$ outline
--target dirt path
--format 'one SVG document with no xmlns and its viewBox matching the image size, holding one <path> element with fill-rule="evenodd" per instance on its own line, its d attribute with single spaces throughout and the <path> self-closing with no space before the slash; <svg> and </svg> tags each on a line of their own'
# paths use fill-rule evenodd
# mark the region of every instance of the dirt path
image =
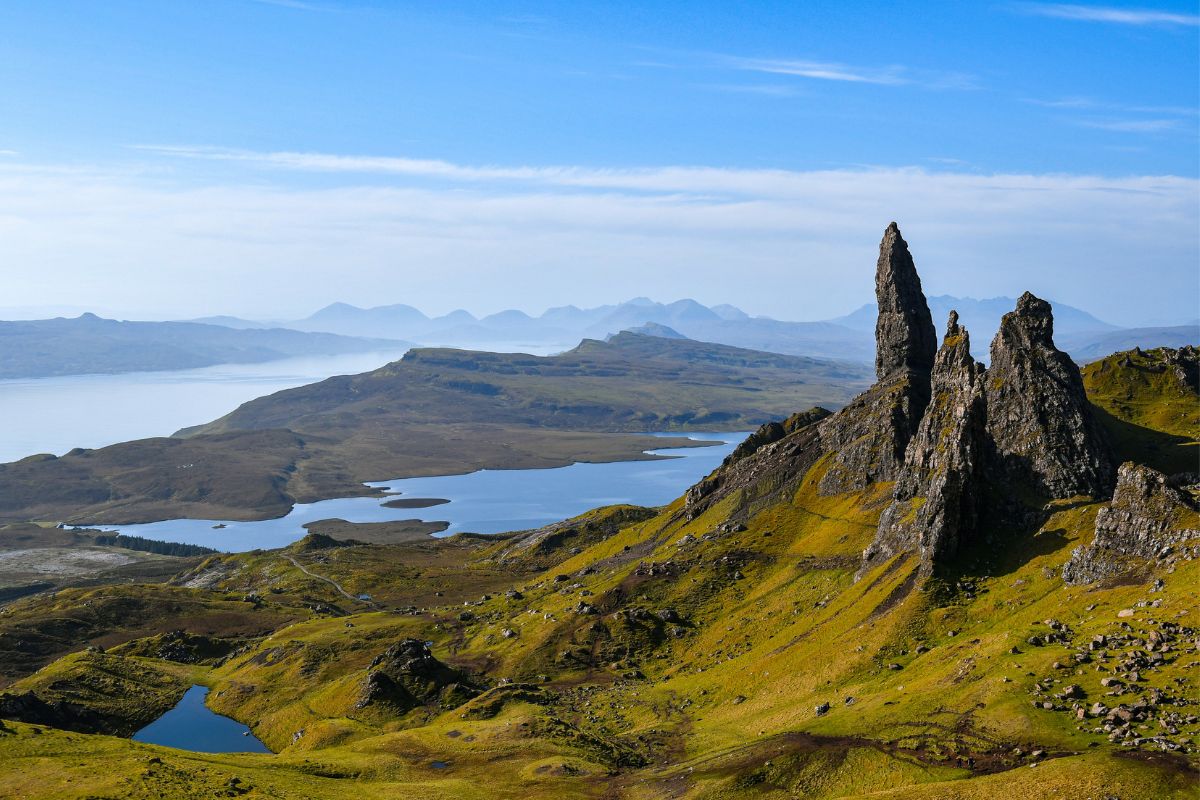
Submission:
<svg viewBox="0 0 1200 800">
<path fill-rule="evenodd" d="M 285 554 L 283 557 L 287 560 L 295 567 L 308 576 L 326 583 L 330 585 L 343 596 L 348 599 L 355 602 L 363 603 L 370 606 L 375 606 L 372 602 L 351 594 L 346 591 L 341 585 L 332 579 L 315 573 L 311 571 L 297 561 L 293 556 Z"/>
</svg>

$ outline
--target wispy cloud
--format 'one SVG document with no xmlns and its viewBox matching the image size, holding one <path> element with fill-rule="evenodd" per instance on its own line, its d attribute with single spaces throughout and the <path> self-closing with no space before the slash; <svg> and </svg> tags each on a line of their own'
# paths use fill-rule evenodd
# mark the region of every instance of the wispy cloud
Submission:
<svg viewBox="0 0 1200 800">
<path fill-rule="evenodd" d="M 1050 99 L 1024 98 L 1023 102 L 1047 108 L 1070 110 L 1097 111 L 1113 111 L 1133 113 L 1158 114 L 1164 114 L 1186 116 L 1200 116 L 1200 108 L 1184 106 L 1136 105 L 1107 102 L 1085 97 L 1066 97 L 1068 98 Z"/>
<path fill-rule="evenodd" d="M 1075 122 L 1084 127 L 1123 133 L 1161 133 L 1181 129 L 1181 122 L 1177 119 L 1083 119 Z"/>
<path fill-rule="evenodd" d="M 784 59 L 741 58 L 730 57 L 729 62 L 738 69 L 780 75 L 787 75 L 822 80 L 889 85 L 897 85 L 909 83 L 910 79 L 904 75 L 904 67 L 890 66 L 882 68 L 871 68 L 857 67 L 840 63 Z"/>
<path fill-rule="evenodd" d="M 722 56 L 719 60 L 724 64 L 738 70 L 819 80 L 888 86 L 909 85 L 927 89 L 958 89 L 963 90 L 977 88 L 975 78 L 965 73 L 957 72 L 942 72 L 916 69 L 902 65 L 892 65 L 873 67 L 834 62 L 797 59 L 757 58 L 733 56 Z"/>
<path fill-rule="evenodd" d="M 1105 6 L 1047 3 L 1021 3 L 1015 7 L 1025 13 L 1063 19 L 1140 26 L 1200 26 L 1200 16 L 1181 13 L 1142 8 L 1117 8 Z"/>
</svg>

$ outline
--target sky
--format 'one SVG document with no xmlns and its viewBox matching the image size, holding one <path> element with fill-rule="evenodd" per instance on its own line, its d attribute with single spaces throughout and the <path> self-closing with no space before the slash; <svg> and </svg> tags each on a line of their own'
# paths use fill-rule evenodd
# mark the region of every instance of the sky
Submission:
<svg viewBox="0 0 1200 800">
<path fill-rule="evenodd" d="M 405 302 L 430 313 L 600 305 L 642 295 L 665 301 L 688 297 L 785 320 L 835 317 L 873 299 L 874 264 L 881 232 L 895 218 L 912 247 L 927 293 L 988 297 L 1032 291 L 1125 325 L 1175 324 L 1200 317 L 1200 13 L 1196 3 L 888 2 L 389 2 L 361 0 L 45 1 L 0 5 L 0 314 L 14 318 L 89 310 L 123 318 L 159 319 L 231 314 L 260 319 L 297 319 L 335 300 L 366 306 Z"/>
</svg>

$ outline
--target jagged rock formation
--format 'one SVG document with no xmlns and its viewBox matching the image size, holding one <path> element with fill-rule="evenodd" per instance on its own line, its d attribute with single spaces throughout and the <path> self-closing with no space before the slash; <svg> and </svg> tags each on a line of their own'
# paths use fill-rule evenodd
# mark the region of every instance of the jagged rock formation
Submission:
<svg viewBox="0 0 1200 800">
<path fill-rule="evenodd" d="M 864 552 L 860 574 L 914 547 L 920 556 L 924 573 L 929 574 L 935 561 L 956 553 L 961 533 L 974 527 L 978 500 L 977 481 L 983 467 L 985 415 L 984 398 L 984 368 L 971 357 L 968 332 L 958 324 L 957 312 L 951 312 L 945 339 L 935 358 L 932 374 L 932 398 L 915 436 L 907 446 L 904 467 L 894 490 L 893 501 L 881 517 L 875 542 Z"/>
<path fill-rule="evenodd" d="M 1200 508 L 1190 494 L 1173 485 L 1170 478 L 1151 468 L 1127 462 L 1118 471 L 1117 484 L 1112 501 L 1097 513 L 1094 539 L 1089 545 L 1075 549 L 1063 569 L 1064 581 L 1073 584 L 1084 584 L 1121 576 L 1148 566 L 1165 566 L 1179 559 L 1200 557 Z"/>
<path fill-rule="evenodd" d="M 935 330 L 913 259 L 895 221 L 887 227 L 881 242 L 876 274 L 876 293 L 879 312 L 876 325 L 876 377 L 881 380 L 904 368 L 927 372 L 932 369 L 937 345 Z"/>
<path fill-rule="evenodd" d="M 859 490 L 875 482 L 897 479 L 909 441 L 915 433 L 930 397 L 930 373 L 937 347 L 936 335 L 914 262 L 895 221 L 885 231 L 876 270 L 876 293 L 879 312 L 876 329 L 876 369 L 878 382 L 821 427 L 822 448 L 835 453 L 833 463 L 819 486 L 823 494 Z"/>
<path fill-rule="evenodd" d="M 992 346 L 987 385 L 987 431 L 993 444 L 998 473 L 1011 482 L 1029 487 L 1048 498 L 1063 498 L 1079 495 L 1107 497 L 1113 486 L 1113 459 L 1108 441 L 1094 417 L 1076 364 L 1053 344 L 1053 316 L 1050 304 L 1027 292 L 1020 297 L 1015 310 L 1004 316 Z"/>
<path fill-rule="evenodd" d="M 356 708 L 383 704 L 401 712 L 429 703 L 438 703 L 445 707 L 454 707 L 479 694 L 465 675 L 435 658 L 426 642 L 409 637 L 390 647 L 373 661 L 362 684 Z"/>
</svg>

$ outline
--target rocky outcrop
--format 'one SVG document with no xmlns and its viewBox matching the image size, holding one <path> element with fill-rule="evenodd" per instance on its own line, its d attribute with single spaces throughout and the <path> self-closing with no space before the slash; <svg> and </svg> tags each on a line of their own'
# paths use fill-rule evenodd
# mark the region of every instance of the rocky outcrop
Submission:
<svg viewBox="0 0 1200 800">
<path fill-rule="evenodd" d="M 782 422 L 772 421 L 763 425 L 738 445 L 722 462 L 722 467 L 727 467 L 748 457 L 762 447 L 780 440 L 786 436 L 823 419 L 831 415 L 829 410 L 818 406 L 804 412 L 798 412 Z"/>
<path fill-rule="evenodd" d="M 409 638 L 391 646 L 373 661 L 361 686 L 356 708 L 383 705 L 401 713 L 421 705 L 436 703 L 444 707 L 455 707 L 477 695 L 478 691 L 464 674 L 452 668 L 435 658 L 426 642 Z"/>
<path fill-rule="evenodd" d="M 1172 485 L 1171 479 L 1154 469 L 1128 462 L 1120 467 L 1112 502 L 1097 513 L 1094 539 L 1089 545 L 1075 549 L 1063 569 L 1064 581 L 1074 584 L 1086 584 L 1168 565 L 1176 560 L 1200 557 L 1200 508 L 1189 493 Z"/>
<path fill-rule="evenodd" d="M 881 241 L 876 273 L 876 291 L 878 310 L 876 329 L 876 372 L 881 381 L 899 370 L 908 369 L 926 372 L 932 370 L 937 344 L 935 330 L 914 261 L 896 223 L 892 221 L 887 228 Z"/>
<path fill-rule="evenodd" d="M 1053 318 L 1051 305 L 1027 292 L 1018 301 L 1015 311 L 1005 314 L 993 343 L 987 383 L 987 431 L 993 444 L 998 476 L 1012 484 L 1027 487 L 1047 498 L 1064 498 L 1079 495 L 1107 498 L 1113 486 L 1113 459 L 1107 439 L 1093 415 L 1077 365 L 1053 344 Z"/>
<path fill-rule="evenodd" d="M 978 487 L 985 451 L 984 368 L 971 356 L 968 332 L 958 324 L 957 312 L 951 312 L 945 339 L 935 358 L 932 375 L 932 398 L 915 435 L 907 446 L 903 469 L 895 486 L 892 502 L 881 517 L 875 541 L 864 553 L 860 575 L 903 552 L 915 551 L 920 555 L 923 573 L 928 576 L 936 561 L 953 556 L 957 551 L 960 537 L 973 529 L 977 515 Z"/>
<path fill-rule="evenodd" d="M 821 426 L 821 447 L 836 454 L 820 485 L 823 495 L 860 490 L 873 483 L 897 479 L 909 441 L 916 432 L 930 396 L 930 374 L 937 346 L 934 328 L 915 265 L 897 225 L 893 221 L 884 233 L 876 271 L 876 293 L 879 312 L 876 329 L 876 369 L 878 382 Z"/>
<path fill-rule="evenodd" d="M 745 443 L 741 453 L 735 450 L 718 469 L 688 490 L 682 514 L 688 519 L 694 519 L 725 498 L 737 494 L 738 502 L 730 511 L 730 521 L 744 520 L 758 509 L 793 491 L 825 451 L 820 438 L 820 421 L 832 418 L 825 409 L 815 408 L 795 415 L 782 423 L 770 423 L 764 426 Z M 782 438 L 775 438 L 781 432 Z"/>
</svg>

